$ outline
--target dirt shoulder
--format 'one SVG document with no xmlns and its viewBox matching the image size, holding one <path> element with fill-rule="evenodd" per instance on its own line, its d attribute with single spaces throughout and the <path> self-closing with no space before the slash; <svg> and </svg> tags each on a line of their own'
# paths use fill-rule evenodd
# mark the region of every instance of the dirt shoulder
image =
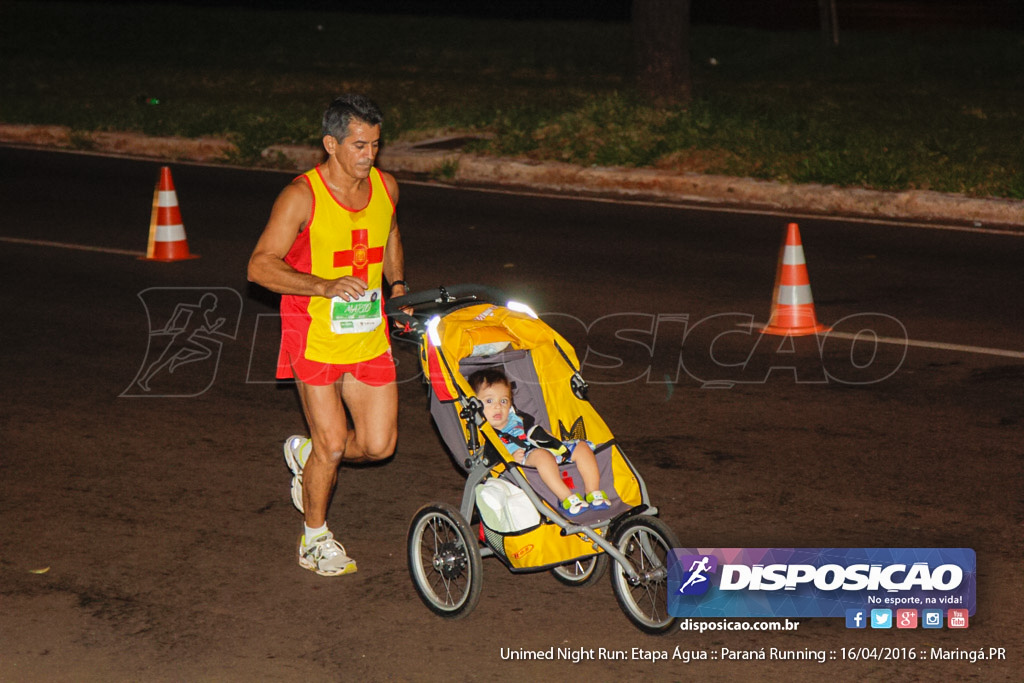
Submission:
<svg viewBox="0 0 1024 683">
<path fill-rule="evenodd" d="M 984 199 L 920 190 L 889 192 L 808 184 L 798 185 L 752 179 L 646 169 L 576 166 L 563 163 L 489 157 L 464 153 L 455 137 L 445 140 L 428 140 L 414 144 L 393 143 L 382 151 L 377 164 L 392 173 L 430 177 L 450 184 L 495 186 L 624 199 L 717 206 L 731 206 L 793 213 L 910 221 L 969 226 L 981 229 L 1024 229 L 1024 200 Z M 237 149 L 229 142 L 217 139 L 157 138 L 131 133 L 80 133 L 64 127 L 0 124 L 0 143 L 28 145 L 179 161 L 225 163 Z M 266 165 L 284 169 L 304 170 L 322 160 L 322 150 L 304 146 L 274 146 L 262 151 Z"/>
</svg>

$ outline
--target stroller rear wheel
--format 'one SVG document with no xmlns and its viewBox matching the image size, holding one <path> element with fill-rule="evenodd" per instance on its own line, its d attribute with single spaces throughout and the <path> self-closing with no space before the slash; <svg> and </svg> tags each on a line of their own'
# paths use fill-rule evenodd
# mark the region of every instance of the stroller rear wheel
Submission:
<svg viewBox="0 0 1024 683">
<path fill-rule="evenodd" d="M 606 572 L 609 560 L 608 555 L 602 553 L 589 558 L 575 561 L 562 565 L 554 567 L 551 571 L 554 577 L 563 584 L 576 587 L 583 587 L 592 585 L 600 580 Z"/>
<path fill-rule="evenodd" d="M 458 510 L 445 503 L 433 503 L 422 507 L 413 518 L 408 537 L 408 558 L 410 574 L 417 592 L 427 607 L 440 616 L 453 619 L 464 617 L 476 607 L 482 588 L 482 570 L 479 546 L 469 524 Z"/>
<path fill-rule="evenodd" d="M 613 568 L 611 579 L 615 597 L 628 618 L 643 632 L 653 634 L 665 633 L 675 626 L 677 618 L 669 615 L 667 609 L 667 559 L 673 548 L 678 546 L 678 540 L 670 528 L 659 519 L 648 516 L 637 516 L 625 521 L 618 530 L 613 541 L 618 550 L 626 556 L 638 576 L 638 580 L 632 580 L 626 571 L 617 564 Z"/>
</svg>

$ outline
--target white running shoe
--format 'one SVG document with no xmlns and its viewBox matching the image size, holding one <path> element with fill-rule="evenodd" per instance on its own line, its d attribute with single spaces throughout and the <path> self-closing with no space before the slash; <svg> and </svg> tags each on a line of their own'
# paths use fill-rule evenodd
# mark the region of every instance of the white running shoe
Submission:
<svg viewBox="0 0 1024 683">
<path fill-rule="evenodd" d="M 305 513 L 302 498 L 302 479 L 304 466 L 311 451 L 311 439 L 300 435 L 294 435 L 285 440 L 283 449 L 285 461 L 293 476 L 291 484 L 291 495 L 293 504 L 299 512 Z"/>
<path fill-rule="evenodd" d="M 322 576 L 337 576 L 357 572 L 356 562 L 346 554 L 345 548 L 334 538 L 332 533 L 328 531 L 316 538 L 308 546 L 304 535 L 300 536 L 298 548 L 299 563 L 303 568 L 308 569 Z"/>
</svg>

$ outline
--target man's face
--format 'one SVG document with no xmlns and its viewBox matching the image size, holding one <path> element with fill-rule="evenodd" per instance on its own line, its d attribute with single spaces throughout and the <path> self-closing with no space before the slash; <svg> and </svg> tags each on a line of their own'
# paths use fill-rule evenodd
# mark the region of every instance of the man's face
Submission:
<svg viewBox="0 0 1024 683">
<path fill-rule="evenodd" d="M 326 136 L 335 142 L 333 154 L 347 175 L 360 179 L 368 177 L 378 151 L 380 139 L 380 124 L 372 125 L 357 119 L 352 119 L 349 124 L 347 136 L 343 140 L 338 140 L 332 136 Z"/>
<path fill-rule="evenodd" d="M 512 403 L 510 390 L 508 386 L 503 384 L 492 384 L 481 388 L 477 393 L 477 397 L 484 405 L 484 416 L 488 423 L 497 430 L 503 430 L 507 424 Z"/>
</svg>

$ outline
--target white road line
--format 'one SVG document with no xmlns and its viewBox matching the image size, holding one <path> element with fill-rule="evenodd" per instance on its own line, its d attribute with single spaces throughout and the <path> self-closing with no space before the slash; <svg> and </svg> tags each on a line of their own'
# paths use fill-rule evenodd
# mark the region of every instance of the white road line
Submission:
<svg viewBox="0 0 1024 683">
<path fill-rule="evenodd" d="M 519 189 L 487 188 L 453 185 L 432 181 L 421 181 L 402 179 L 402 183 L 434 188 L 549 199 L 556 199 L 660 208 L 754 215 L 775 216 L 791 220 L 800 219 L 875 225 L 895 226 L 983 234 L 1024 237 L 1024 231 L 1020 230 L 961 225 L 920 222 L 895 218 L 881 219 L 844 215 L 834 216 L 821 214 L 763 209 L 747 209 L 718 204 L 698 198 L 681 197 L 677 200 L 637 200 L 609 197 L 594 197 L 552 193 Z"/>
<path fill-rule="evenodd" d="M 961 352 L 1024 359 L 1024 352 L 939 342 L 933 342 L 877 336 L 871 336 L 871 340 L 882 343 Z M 37 246 L 45 246 L 83 251 L 106 253 L 139 257 L 145 256 L 145 252 L 50 241 L 5 237 L 0 236 L 0 242 L 4 242 Z M 866 339 L 864 336 L 832 331 L 824 334 L 837 338 L 856 340 Z M 760 329 L 765 326 L 753 323 L 752 328 Z"/>
<path fill-rule="evenodd" d="M 881 343 L 893 344 L 943 350 L 956 351 L 975 354 L 999 356 L 1013 358 L 1024 358 L 1024 352 L 939 342 L 934 342 L 875 336 L 858 335 L 838 332 L 829 332 L 828 335 L 838 338 L 861 340 L 874 340 Z"/>
<path fill-rule="evenodd" d="M 856 334 L 831 331 L 821 333 L 817 336 L 827 336 L 837 338 L 915 347 L 962 352 L 983 355 L 988 355 L 1024 359 L 1024 352 L 967 345 L 915 340 L 872 335 Z M 752 324 L 748 327 L 760 330 L 764 328 L 764 324 Z M 741 327 L 747 327 L 748 325 L 742 323 Z"/>
<path fill-rule="evenodd" d="M 146 252 L 105 247 L 99 247 L 52 241 L 4 237 L 0 236 L 0 242 L 62 248 L 82 251 L 97 252 L 140 257 L 145 256 Z"/>
</svg>

